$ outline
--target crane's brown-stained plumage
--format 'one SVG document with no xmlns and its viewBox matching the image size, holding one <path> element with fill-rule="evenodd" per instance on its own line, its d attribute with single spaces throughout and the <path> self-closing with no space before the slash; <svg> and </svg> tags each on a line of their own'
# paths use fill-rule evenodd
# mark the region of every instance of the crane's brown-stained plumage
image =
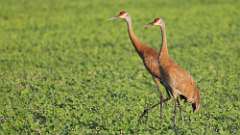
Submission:
<svg viewBox="0 0 240 135">
<path fill-rule="evenodd" d="M 152 76 L 156 84 L 158 89 L 162 78 L 160 73 L 159 62 L 158 58 L 159 54 L 153 49 L 142 43 L 138 38 L 133 31 L 131 18 L 126 11 L 121 11 L 118 15 L 112 18 L 113 19 L 122 19 L 126 21 L 127 23 L 129 37 L 136 51 L 143 61 L 144 64 L 146 68 Z M 140 118 L 144 116 L 147 112 L 149 110 L 153 108 L 159 104 L 160 106 L 160 117 L 162 117 L 162 108 L 163 102 L 167 101 L 170 98 L 163 99 L 163 96 L 161 90 L 159 90 L 160 96 L 160 103 L 156 104 L 149 108 L 144 110 L 143 114 L 140 117 Z"/>
<path fill-rule="evenodd" d="M 162 36 L 162 44 L 159 56 L 160 71 L 161 71 L 162 82 L 165 87 L 167 87 L 171 94 L 174 98 L 175 99 L 177 99 L 180 96 L 184 97 L 188 102 L 192 103 L 193 110 L 194 112 L 199 110 L 200 106 L 200 94 L 199 90 L 196 85 L 195 82 L 189 73 L 181 67 L 171 59 L 168 53 L 167 43 L 165 25 L 164 21 L 160 18 L 156 18 L 153 22 L 150 23 L 146 26 L 151 26 L 153 25 L 160 26 L 160 28 Z M 176 100 L 175 100 L 175 107 L 174 112 L 176 112 L 176 105 L 178 101 Z"/>
</svg>

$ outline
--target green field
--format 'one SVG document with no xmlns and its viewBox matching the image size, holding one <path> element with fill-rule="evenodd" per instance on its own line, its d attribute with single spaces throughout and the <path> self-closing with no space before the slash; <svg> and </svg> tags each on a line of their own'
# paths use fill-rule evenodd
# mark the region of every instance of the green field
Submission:
<svg viewBox="0 0 240 135">
<path fill-rule="evenodd" d="M 240 134 L 240 0 L 188 0 L 184 1 L 176 0 L 169 1 L 159 0 L 146 1 L 142 0 L 132 0 L 106 1 L 94 0 L 90 1 L 76 0 L 0 0 L 0 135 L 37 134 L 43 135 L 48 134 L 120 134 L 120 130 L 126 134 L 176 134 L 216 134 Z M 156 108 L 148 114 L 148 121 L 138 124 L 138 116 L 145 108 L 159 101 L 157 90 L 151 76 L 145 69 L 140 59 L 134 49 L 129 39 L 125 22 L 121 21 L 107 21 L 109 17 L 116 15 L 122 9 L 126 10 L 132 18 L 135 33 L 143 42 L 159 51 L 161 41 L 159 28 L 156 27 L 146 30 L 142 26 L 157 17 L 162 17 L 165 21 L 166 25 L 169 53 L 175 61 L 191 73 L 201 91 L 201 108 L 199 113 L 192 113 L 190 104 L 182 102 L 184 121 L 178 116 L 176 133 L 172 127 L 173 100 L 164 105 L 164 120 L 159 120 L 159 108 Z"/>
</svg>

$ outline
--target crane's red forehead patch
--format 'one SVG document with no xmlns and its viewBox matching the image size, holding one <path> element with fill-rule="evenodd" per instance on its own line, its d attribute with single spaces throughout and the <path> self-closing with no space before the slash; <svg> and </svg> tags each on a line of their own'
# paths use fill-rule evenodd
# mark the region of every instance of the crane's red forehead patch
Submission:
<svg viewBox="0 0 240 135">
<path fill-rule="evenodd" d="M 127 12 L 124 11 L 120 11 L 119 14 L 119 16 L 125 14 Z"/>
<path fill-rule="evenodd" d="M 160 18 L 156 18 L 155 17 L 154 22 L 160 21 Z"/>
</svg>

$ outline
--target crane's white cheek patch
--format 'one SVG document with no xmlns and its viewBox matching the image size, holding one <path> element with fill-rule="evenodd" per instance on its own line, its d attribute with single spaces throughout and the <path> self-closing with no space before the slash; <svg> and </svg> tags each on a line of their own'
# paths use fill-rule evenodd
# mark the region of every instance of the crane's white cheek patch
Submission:
<svg viewBox="0 0 240 135">
<path fill-rule="evenodd" d="M 121 16 L 124 18 L 128 17 L 127 16 L 127 13 L 126 13 Z"/>
</svg>

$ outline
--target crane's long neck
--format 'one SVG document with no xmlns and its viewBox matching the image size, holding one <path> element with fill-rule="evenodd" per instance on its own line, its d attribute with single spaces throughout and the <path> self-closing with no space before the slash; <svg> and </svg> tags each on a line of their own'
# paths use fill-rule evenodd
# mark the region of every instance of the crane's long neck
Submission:
<svg viewBox="0 0 240 135">
<path fill-rule="evenodd" d="M 128 28 L 128 31 L 129 37 L 135 49 L 140 56 L 141 57 L 142 57 L 144 49 L 143 50 L 143 46 L 141 42 L 138 38 L 133 31 L 132 24 L 132 22 L 130 17 L 129 15 L 126 19 L 127 24 Z"/>
<path fill-rule="evenodd" d="M 162 45 L 160 50 L 159 59 L 162 63 L 163 62 L 168 59 L 169 54 L 168 56 L 167 40 L 166 35 L 165 25 L 164 25 L 160 26 L 160 27 L 162 38 Z"/>
</svg>

